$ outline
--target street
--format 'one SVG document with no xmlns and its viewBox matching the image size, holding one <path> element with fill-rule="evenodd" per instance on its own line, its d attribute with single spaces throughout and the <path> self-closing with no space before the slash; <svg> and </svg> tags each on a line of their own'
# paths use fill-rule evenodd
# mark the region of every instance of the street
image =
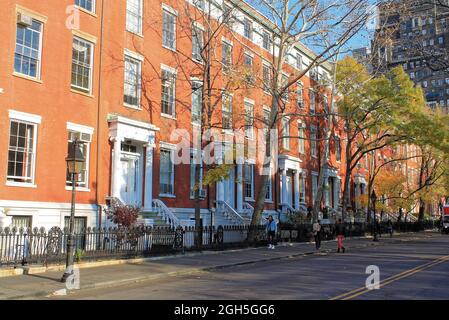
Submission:
<svg viewBox="0 0 449 320">
<path fill-rule="evenodd" d="M 399 299 L 449 299 L 449 236 L 436 233 L 424 232 L 410 239 L 405 239 L 390 243 L 381 245 L 352 250 L 348 248 L 346 254 L 326 253 L 275 261 L 261 262 L 200 273 L 196 275 L 173 277 L 111 288 L 89 289 L 74 292 L 66 296 L 51 297 L 51 299 L 212 299 L 281 299 Z M 366 290 L 365 283 L 368 276 L 365 269 L 372 264 L 380 268 L 380 290 Z"/>
</svg>

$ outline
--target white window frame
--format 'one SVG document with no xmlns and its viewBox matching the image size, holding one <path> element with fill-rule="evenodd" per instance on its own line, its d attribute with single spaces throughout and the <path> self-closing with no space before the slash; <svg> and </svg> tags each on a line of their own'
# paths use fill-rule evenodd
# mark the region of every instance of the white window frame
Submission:
<svg viewBox="0 0 449 320">
<path fill-rule="evenodd" d="M 84 186 L 76 186 L 76 191 L 90 191 L 89 187 L 90 163 L 90 150 L 94 129 L 95 128 L 90 127 L 69 122 L 67 122 L 67 132 L 74 132 L 82 134 L 88 134 L 90 137 L 90 141 L 87 142 L 88 146 L 86 148 L 87 152 L 84 154 L 85 160 L 86 170 Z M 66 180 L 66 184 L 65 189 L 68 190 L 72 190 L 71 181 Z"/>
<path fill-rule="evenodd" d="M 312 204 L 314 204 L 317 196 L 318 186 L 318 173 L 316 172 L 312 172 L 311 176 L 312 178 Z"/>
<path fill-rule="evenodd" d="M 95 14 L 96 10 L 96 0 L 91 0 L 92 4 L 92 10 L 90 10 L 86 8 L 79 4 L 76 4 L 77 1 L 80 2 L 78 1 L 83 1 L 83 0 L 75 0 L 75 6 L 81 9 L 82 10 L 84 10 L 91 13 Z M 88 1 L 89 0 L 85 0 L 84 1 Z"/>
<path fill-rule="evenodd" d="M 298 122 L 298 151 L 300 154 L 304 154 L 305 152 L 305 127 L 303 123 L 302 122 Z"/>
<path fill-rule="evenodd" d="M 198 150 L 192 149 L 190 155 L 190 199 L 194 199 L 195 197 L 194 191 L 193 188 L 195 184 L 196 167 L 195 158 L 197 156 Z M 204 170 L 203 166 L 203 162 L 201 160 L 200 167 L 200 189 L 199 187 L 200 195 L 200 199 L 201 197 L 201 193 L 205 192 L 205 190 L 202 181 L 203 183 L 203 174 Z"/>
<path fill-rule="evenodd" d="M 272 36 L 266 29 L 262 30 L 262 48 L 267 51 L 270 52 L 271 52 L 273 44 Z M 265 45 L 265 38 L 266 34 L 268 37 L 268 49 Z"/>
<path fill-rule="evenodd" d="M 202 107 L 202 102 L 203 101 L 199 100 L 199 106 L 198 104 L 199 109 L 198 112 L 199 120 L 197 121 L 194 120 L 194 105 L 193 101 L 194 93 L 194 88 L 195 86 L 199 86 L 201 89 L 202 92 L 204 89 L 203 85 L 204 86 L 202 81 L 198 80 L 192 80 L 192 98 L 191 117 L 191 121 L 193 125 L 199 126 L 201 125 Z M 201 97 L 202 99 L 202 94 Z"/>
<path fill-rule="evenodd" d="M 231 67 L 233 63 L 233 43 L 225 39 L 223 39 L 222 42 L 222 56 L 221 63 L 223 67 L 223 72 L 228 72 Z M 229 57 L 225 57 L 224 54 L 226 51 L 226 56 L 228 53 L 229 52 L 224 50 L 225 46 L 226 47 L 230 48 L 229 53 Z"/>
<path fill-rule="evenodd" d="M 304 87 L 302 83 L 300 82 L 298 82 L 297 87 L 297 92 L 296 96 L 297 100 L 297 107 L 301 109 L 304 109 Z"/>
<path fill-rule="evenodd" d="M 245 165 L 245 174 L 244 189 L 245 201 L 254 201 L 255 177 L 254 178 L 255 165 L 252 163 L 246 162 Z M 251 195 L 249 198 L 247 195 L 247 185 L 251 185 Z M 250 175 L 250 181 L 248 184 L 247 178 L 246 180 L 247 176 L 248 172 L 247 173 L 248 168 L 251 168 Z"/>
<path fill-rule="evenodd" d="M 306 203 L 306 177 L 304 173 L 302 173 L 299 178 L 300 179 L 299 184 L 300 182 L 299 189 L 299 202 L 302 204 Z"/>
<path fill-rule="evenodd" d="M 272 187 L 273 186 L 272 181 L 272 169 L 270 166 L 269 176 L 268 178 L 267 189 L 265 193 L 265 197 L 264 201 L 269 203 L 273 201 L 273 197 L 272 196 L 273 192 Z M 267 195 L 268 193 L 269 197 L 267 199 Z M 268 191 L 269 189 L 269 193 Z"/>
<path fill-rule="evenodd" d="M 129 32 L 142 36 L 143 28 L 143 0 L 136 0 L 139 1 L 139 11 L 138 13 L 134 12 L 128 10 L 128 1 L 130 0 L 127 0 L 126 5 L 126 30 Z M 128 15 L 131 14 L 137 17 L 138 24 L 137 26 L 137 30 L 132 29 L 130 24 L 130 20 L 128 20 Z"/>
<path fill-rule="evenodd" d="M 177 19 L 178 15 L 177 11 L 170 7 L 164 4 L 162 6 L 162 34 L 162 47 L 172 51 L 176 51 L 177 47 Z M 164 44 L 164 14 L 168 14 L 174 18 L 174 29 L 173 27 L 174 38 L 172 43 L 173 47 L 168 46 L 170 45 Z"/>
<path fill-rule="evenodd" d="M 226 130 L 232 130 L 233 128 L 233 95 L 228 92 L 223 92 L 222 95 L 222 121 L 223 129 Z M 230 99 L 230 107 L 228 111 L 227 109 L 225 114 L 224 110 L 225 112 L 225 102 L 224 104 L 225 99 L 226 98 Z M 230 127 L 224 127 L 224 119 L 226 113 L 229 117 L 229 121 Z"/>
<path fill-rule="evenodd" d="M 161 115 L 166 117 L 173 118 L 173 120 L 176 116 L 176 91 L 177 73 L 175 69 L 161 65 L 161 77 L 163 72 L 167 72 L 172 77 L 173 91 L 172 114 L 163 112 L 162 105 L 162 97 L 163 92 L 162 91 L 162 87 L 164 79 L 161 79 Z"/>
<path fill-rule="evenodd" d="M 244 116 L 245 122 L 245 136 L 249 139 L 254 139 L 254 110 L 255 102 L 252 100 L 246 98 L 244 99 L 245 113 L 245 118 Z M 249 123 L 246 121 L 249 120 Z"/>
<path fill-rule="evenodd" d="M 124 90 L 125 90 L 126 78 L 126 73 L 127 69 L 126 66 L 127 60 L 133 63 L 136 63 L 137 65 L 138 72 L 137 77 L 137 103 L 135 104 L 131 104 L 125 101 L 125 91 L 124 92 L 124 104 L 126 107 L 135 108 L 140 110 L 141 108 L 141 104 L 142 82 L 142 59 L 135 55 L 131 55 L 128 51 L 125 51 L 124 64 Z"/>
<path fill-rule="evenodd" d="M 31 177 L 30 182 L 20 182 L 12 181 L 8 180 L 8 176 L 6 171 L 6 185 L 8 186 L 27 187 L 36 188 L 35 179 L 36 168 L 37 146 L 37 136 L 38 126 L 41 122 L 41 116 L 22 112 L 13 110 L 9 110 L 9 124 L 8 141 L 10 137 L 10 130 L 11 122 L 13 121 L 21 123 L 25 123 L 34 126 L 33 133 L 33 157 L 31 165 Z M 9 160 L 9 156 L 6 158 L 8 163 Z M 8 151 L 10 146 L 8 142 Z M 7 163 L 6 169 L 8 168 L 8 164 Z"/>
<path fill-rule="evenodd" d="M 84 88 L 72 83 L 72 78 L 71 81 L 71 88 L 78 91 L 89 94 L 92 94 L 93 81 L 94 61 L 94 56 L 95 44 L 92 42 L 84 38 L 74 35 L 72 41 L 72 46 L 75 39 L 76 39 L 85 43 L 89 45 L 90 45 L 91 49 L 90 56 L 90 61 L 91 63 L 89 67 L 89 88 Z M 72 55 L 72 70 L 71 70 L 73 73 L 73 52 Z"/>
<path fill-rule="evenodd" d="M 41 75 L 42 57 L 43 41 L 43 37 L 45 22 L 41 20 L 37 19 L 33 17 L 32 20 L 40 24 L 41 25 L 41 29 L 39 37 L 39 50 L 36 69 L 36 76 L 31 76 L 21 72 L 15 70 L 15 59 L 16 51 L 14 48 L 14 73 L 24 77 L 31 78 L 29 79 L 41 80 Z M 17 33 L 15 36 L 15 46 L 17 46 Z M 16 24 L 16 34 L 18 26 L 16 22 Z M 26 15 L 25 11 L 23 14 Z M 27 28 L 24 29 L 28 29 L 28 26 Z M 36 32 L 38 31 L 33 30 Z"/>
<path fill-rule="evenodd" d="M 283 148 L 286 150 L 290 150 L 290 118 L 285 116 L 282 119 L 282 123 L 283 131 L 282 129 L 283 135 L 283 139 L 282 137 L 283 144 Z"/>
<path fill-rule="evenodd" d="M 204 47 L 204 28 L 200 27 L 199 24 L 192 24 L 192 59 L 197 62 L 203 62 L 201 53 Z M 197 46 L 194 45 L 196 40 L 196 42 Z M 201 36 L 200 38 L 197 36 Z M 199 52 L 194 52 L 197 51 Z"/>
<path fill-rule="evenodd" d="M 313 125 L 310 128 L 310 134 L 311 152 L 311 156 L 315 158 L 317 158 L 318 154 L 317 145 L 318 145 L 317 140 L 317 127 Z"/>
<path fill-rule="evenodd" d="M 253 23 L 248 17 L 244 17 L 243 20 L 243 25 L 244 29 L 243 36 L 247 39 L 252 41 L 253 39 Z M 246 34 L 248 30 L 249 34 Z M 248 27 L 250 29 L 247 29 L 247 25 Z"/>
<path fill-rule="evenodd" d="M 162 193 L 160 192 L 162 168 L 161 161 L 159 161 L 160 166 L 159 175 L 159 196 L 162 197 L 166 197 L 175 198 L 175 193 L 174 178 L 175 174 L 174 157 L 175 147 L 172 145 L 164 143 L 161 143 L 160 148 L 160 156 L 162 153 L 162 151 L 171 153 L 170 154 L 171 174 L 169 178 L 173 193 Z"/>
<path fill-rule="evenodd" d="M 316 112 L 316 95 L 315 91 L 311 88 L 310 87 L 308 91 L 309 93 L 309 106 L 310 114 L 315 114 Z"/>
<path fill-rule="evenodd" d="M 270 91 L 272 88 L 272 83 L 273 79 L 272 74 L 272 69 L 269 63 L 263 63 L 262 68 L 262 72 L 263 88 L 264 92 L 268 94 L 271 94 Z M 265 70 L 268 70 L 268 78 L 266 79 L 265 78 Z M 266 83 L 266 81 L 267 79 L 268 83 Z"/>
</svg>

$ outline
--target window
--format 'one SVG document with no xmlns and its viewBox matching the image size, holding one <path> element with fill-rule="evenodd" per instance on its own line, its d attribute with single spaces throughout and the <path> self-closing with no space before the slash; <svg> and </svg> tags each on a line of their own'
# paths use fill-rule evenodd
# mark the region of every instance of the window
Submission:
<svg viewBox="0 0 449 320">
<path fill-rule="evenodd" d="M 315 92 L 311 89 L 309 89 L 310 112 L 311 114 L 315 114 L 315 102 L 316 104 L 315 96 Z"/>
<path fill-rule="evenodd" d="M 140 107 L 141 87 L 141 61 L 135 59 L 125 55 L 124 80 L 124 102 L 129 105 L 133 106 Z"/>
<path fill-rule="evenodd" d="M 174 72 L 164 69 L 162 71 L 162 92 L 161 103 L 162 113 L 171 116 L 175 117 L 175 90 L 176 76 Z"/>
<path fill-rule="evenodd" d="M 271 51 L 271 44 L 272 40 L 271 39 L 271 35 L 265 30 L 264 29 L 262 33 L 263 41 L 263 48 L 268 51 Z"/>
<path fill-rule="evenodd" d="M 36 124 L 25 122 L 26 121 L 10 120 L 10 127 L 9 143 L 8 154 L 8 158 L 7 181 L 24 183 L 28 183 L 32 184 L 34 181 L 36 146 L 36 134 L 37 128 Z"/>
<path fill-rule="evenodd" d="M 20 228 L 24 228 L 24 229 L 33 227 L 32 226 L 32 216 L 12 216 L 12 227 Z"/>
<path fill-rule="evenodd" d="M 224 41 L 222 43 L 222 59 L 223 69 L 226 73 L 228 71 L 232 64 L 232 45 Z"/>
<path fill-rule="evenodd" d="M 132 32 L 132 33 L 141 34 L 142 32 L 142 0 L 127 0 L 126 7 L 126 30 Z"/>
<path fill-rule="evenodd" d="M 302 57 L 298 52 L 296 55 L 296 67 L 300 70 L 302 70 Z"/>
<path fill-rule="evenodd" d="M 302 124 L 298 124 L 298 145 L 299 153 L 304 154 L 305 150 L 305 132 L 304 128 Z"/>
<path fill-rule="evenodd" d="M 244 36 L 248 39 L 252 40 L 252 21 L 245 17 L 243 21 L 244 29 Z"/>
<path fill-rule="evenodd" d="M 245 198 L 249 199 L 253 199 L 254 197 L 254 165 L 252 164 L 245 164 L 245 181 L 244 186 Z"/>
<path fill-rule="evenodd" d="M 198 186 L 196 183 L 196 169 L 198 166 L 197 161 L 198 163 L 200 159 L 196 159 L 196 152 L 192 152 L 190 158 L 190 197 L 193 198 L 195 197 L 195 192 L 197 188 L 198 190 Z M 203 171 L 202 162 L 200 162 L 199 165 L 200 169 L 199 184 L 200 198 L 202 198 L 205 196 L 202 183 L 203 179 Z"/>
<path fill-rule="evenodd" d="M 172 159 L 172 150 L 160 148 L 160 181 L 159 190 L 160 194 L 167 195 L 174 195 L 174 165 Z"/>
<path fill-rule="evenodd" d="M 305 176 L 303 173 L 300 177 L 299 182 L 299 202 L 301 203 L 305 203 Z"/>
<path fill-rule="evenodd" d="M 95 10 L 95 0 L 75 0 L 75 5 L 76 5 L 82 8 L 88 10 L 86 11 L 94 12 Z"/>
<path fill-rule="evenodd" d="M 267 137 L 268 131 L 269 133 L 270 119 L 270 110 L 268 109 L 264 109 L 263 112 L 263 118 L 264 124 L 263 128 L 264 132 L 264 137 Z"/>
<path fill-rule="evenodd" d="M 194 60 L 202 62 L 200 61 L 204 60 L 202 58 L 202 53 L 204 46 L 204 31 L 199 28 L 194 26 L 192 29 L 192 56 Z"/>
<path fill-rule="evenodd" d="M 163 24 L 162 43 L 163 47 L 173 50 L 176 50 L 176 15 L 167 11 L 168 10 L 163 10 Z"/>
<path fill-rule="evenodd" d="M 336 136 L 335 135 L 334 141 L 335 145 L 336 161 L 341 161 L 341 147 L 340 138 Z"/>
<path fill-rule="evenodd" d="M 290 119 L 286 117 L 283 117 L 282 121 L 283 131 L 283 148 L 289 150 L 290 148 Z"/>
<path fill-rule="evenodd" d="M 252 84 L 256 81 L 255 80 L 253 73 L 253 58 L 252 56 L 248 54 L 244 54 L 244 61 L 245 71 L 244 69 L 246 81 L 248 84 Z"/>
<path fill-rule="evenodd" d="M 87 218 L 85 217 L 75 217 L 74 222 L 74 231 L 75 237 L 74 241 L 75 249 L 85 249 L 86 237 L 85 231 L 87 226 Z M 65 227 L 68 231 L 70 227 L 70 217 L 64 217 L 64 229 Z"/>
<path fill-rule="evenodd" d="M 16 34 L 15 59 L 14 62 L 14 71 L 36 79 L 40 78 L 40 70 L 42 46 L 42 23 L 39 22 L 33 19 L 30 26 L 24 26 L 17 23 Z"/>
<path fill-rule="evenodd" d="M 286 89 L 281 92 L 281 97 L 283 100 L 288 101 L 289 97 L 289 92 L 288 87 L 286 87 L 288 83 L 288 76 L 286 75 L 282 75 L 281 80 L 281 89 Z"/>
<path fill-rule="evenodd" d="M 203 84 L 200 82 L 194 81 L 192 84 L 192 123 L 199 125 L 201 125 L 202 98 L 203 88 Z"/>
<path fill-rule="evenodd" d="M 232 129 L 232 96 L 228 94 L 223 94 L 222 97 L 222 121 L 223 129 Z"/>
<path fill-rule="evenodd" d="M 194 6 L 195 6 L 200 9 L 203 10 L 205 10 L 205 1 L 203 0 L 193 0 L 193 2 Z"/>
<path fill-rule="evenodd" d="M 266 200 L 271 201 L 272 199 L 272 175 L 271 168 L 270 168 L 268 180 L 266 187 L 265 201 Z"/>
<path fill-rule="evenodd" d="M 232 8 L 224 3 L 224 0 L 223 2 L 223 9 L 222 7 L 223 15 L 223 22 L 230 27 L 231 27 L 233 22 L 232 15 Z"/>
<path fill-rule="evenodd" d="M 76 37 L 73 38 L 72 60 L 71 86 L 76 89 L 87 93 L 91 93 L 92 81 L 92 75 L 93 53 L 93 44 L 89 42 Z"/>
<path fill-rule="evenodd" d="M 249 138 L 249 139 L 253 139 L 254 137 L 254 106 L 253 104 L 249 102 L 245 102 L 245 136 Z"/>
<path fill-rule="evenodd" d="M 304 100 L 303 93 L 304 89 L 302 84 L 300 83 L 298 83 L 297 90 L 297 106 L 302 109 L 304 106 Z"/>
<path fill-rule="evenodd" d="M 264 64 L 263 67 L 263 80 L 264 90 L 267 92 L 269 92 L 272 86 L 272 83 L 271 70 L 270 66 L 266 64 Z"/>
<path fill-rule="evenodd" d="M 311 154 L 313 157 L 317 157 L 317 135 L 316 128 L 315 126 L 311 126 L 310 132 L 311 146 Z"/>
<path fill-rule="evenodd" d="M 78 141 L 83 142 L 80 144 L 80 148 L 85 158 L 85 163 L 84 161 L 83 167 L 80 173 L 76 177 L 76 186 L 81 187 L 88 188 L 89 166 L 90 150 L 91 134 L 78 132 L 73 131 L 69 130 L 68 135 L 68 152 L 70 148 L 70 143 L 78 139 Z M 72 178 L 70 173 L 66 169 L 66 186 L 72 186 Z"/>
<path fill-rule="evenodd" d="M 444 42 L 444 37 L 440 36 L 439 38 L 438 36 L 438 44 L 443 44 Z"/>
</svg>

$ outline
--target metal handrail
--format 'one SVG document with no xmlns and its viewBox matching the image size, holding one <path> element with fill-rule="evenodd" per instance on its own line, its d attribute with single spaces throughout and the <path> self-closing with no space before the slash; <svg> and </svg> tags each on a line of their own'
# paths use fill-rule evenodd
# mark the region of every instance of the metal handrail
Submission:
<svg viewBox="0 0 449 320">
<path fill-rule="evenodd" d="M 249 222 L 249 219 L 243 217 L 233 208 L 226 202 L 222 200 L 218 200 L 220 201 L 217 201 L 218 206 L 222 206 L 224 208 L 222 208 L 224 212 L 225 213 L 232 216 L 234 216 L 230 219 L 234 221 L 236 220 L 235 218 L 244 224 Z"/>
<path fill-rule="evenodd" d="M 181 226 L 180 221 L 176 215 L 166 206 L 164 202 L 159 199 L 153 199 L 152 204 L 153 202 L 153 207 L 157 213 L 164 221 L 172 227 L 176 227 Z"/>
</svg>

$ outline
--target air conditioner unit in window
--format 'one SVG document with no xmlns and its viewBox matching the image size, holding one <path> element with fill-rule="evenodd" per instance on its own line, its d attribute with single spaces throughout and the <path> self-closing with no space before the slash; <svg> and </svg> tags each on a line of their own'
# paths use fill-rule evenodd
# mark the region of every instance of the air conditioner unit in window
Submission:
<svg viewBox="0 0 449 320">
<path fill-rule="evenodd" d="M 200 190 L 199 196 L 202 200 L 203 199 L 206 197 L 206 190 L 202 189 L 203 190 Z"/>
<path fill-rule="evenodd" d="M 32 19 L 31 17 L 24 14 L 20 12 L 18 12 L 17 15 L 17 24 L 22 25 L 20 26 L 28 27 L 32 25 Z"/>
</svg>

